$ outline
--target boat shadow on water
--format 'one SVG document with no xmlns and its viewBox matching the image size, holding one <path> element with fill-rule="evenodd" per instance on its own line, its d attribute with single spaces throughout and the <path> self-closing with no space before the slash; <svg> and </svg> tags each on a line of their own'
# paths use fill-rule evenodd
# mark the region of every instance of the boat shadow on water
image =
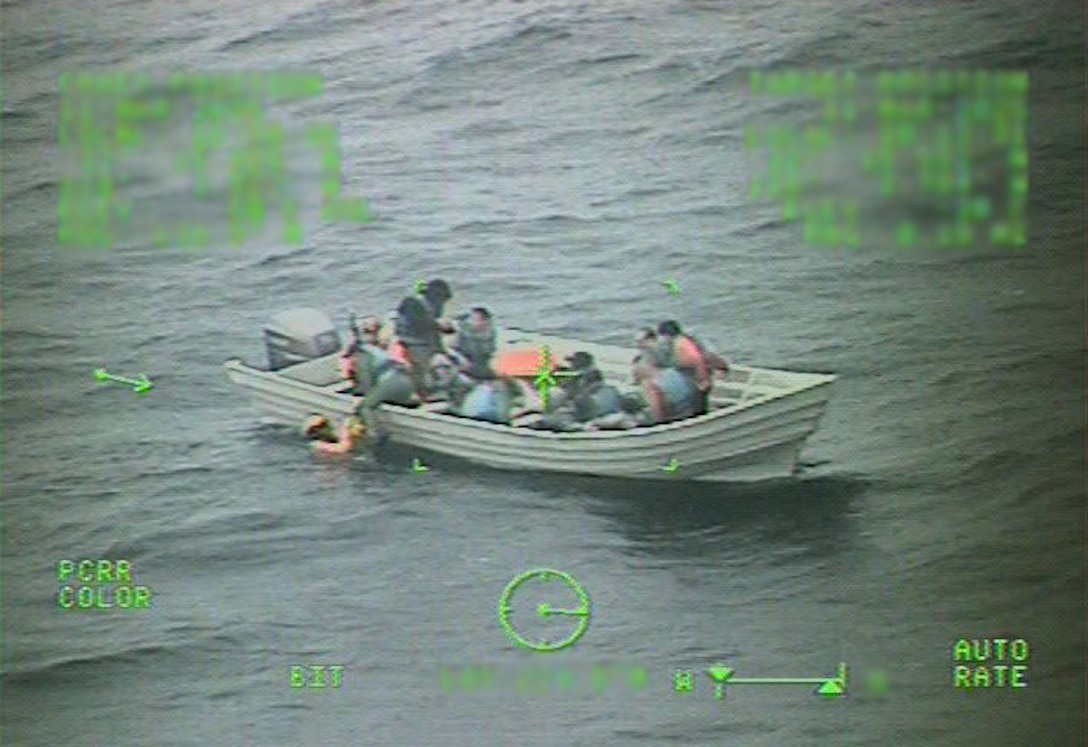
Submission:
<svg viewBox="0 0 1088 747">
<path fill-rule="evenodd" d="M 734 552 L 742 548 L 784 551 L 785 555 L 832 556 L 851 546 L 856 535 L 857 510 L 853 507 L 856 499 L 874 488 L 873 482 L 862 476 L 826 471 L 826 465 L 801 470 L 793 477 L 746 483 L 705 483 L 677 481 L 645 481 L 527 471 L 499 471 L 469 464 L 455 458 L 429 453 L 420 460 L 438 474 L 492 484 L 499 490 L 537 492 L 544 489 L 556 494 L 556 501 L 566 502 L 610 523 L 624 539 L 632 553 L 679 557 L 702 556 L 723 551 Z M 382 445 L 378 463 L 391 472 L 410 471 L 421 451 L 392 444 Z"/>
<path fill-rule="evenodd" d="M 851 546 L 856 535 L 856 521 L 852 503 L 870 487 L 866 480 L 844 475 L 802 476 L 761 482 L 711 485 L 695 483 L 669 485 L 640 483 L 600 484 L 582 507 L 590 513 L 609 521 L 626 540 L 630 554 L 686 558 L 713 555 L 761 552 L 789 556 L 830 557 Z"/>
</svg>

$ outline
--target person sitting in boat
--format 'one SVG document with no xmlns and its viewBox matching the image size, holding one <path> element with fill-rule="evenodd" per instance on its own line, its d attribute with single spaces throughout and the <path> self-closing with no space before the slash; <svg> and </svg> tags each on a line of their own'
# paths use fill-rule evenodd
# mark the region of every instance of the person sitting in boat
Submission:
<svg viewBox="0 0 1088 747">
<path fill-rule="evenodd" d="M 463 417 L 495 423 L 508 425 L 512 422 L 513 410 L 524 400 L 524 393 L 517 382 L 508 378 L 493 378 L 477 382 L 464 398 L 456 412 Z"/>
<path fill-rule="evenodd" d="M 457 336 L 452 348 L 465 360 L 465 366 L 462 370 L 471 377 L 480 380 L 494 376 L 490 363 L 497 349 L 497 335 L 493 322 L 492 313 L 485 307 L 477 306 L 472 308 L 468 314 L 462 316 L 459 320 Z"/>
<path fill-rule="evenodd" d="M 661 341 L 662 360 L 665 370 L 672 369 L 678 371 L 689 380 L 694 390 L 694 415 L 706 414 L 709 408 L 709 397 L 713 384 L 712 371 L 702 347 L 689 336 L 684 334 L 679 324 L 673 320 L 660 322 L 657 331 Z"/>
<path fill-rule="evenodd" d="M 661 342 L 655 330 L 649 326 L 639 330 L 636 334 L 636 344 L 637 352 L 632 363 L 634 372 L 641 367 L 648 366 L 655 369 L 664 367 L 666 362 Z"/>
<path fill-rule="evenodd" d="M 366 430 L 364 425 L 357 418 L 351 417 L 347 418 L 338 429 L 334 427 L 331 420 L 324 416 L 316 414 L 307 419 L 303 427 L 303 435 L 311 441 L 312 448 L 318 453 L 334 455 L 351 453 L 363 437 Z"/>
<path fill-rule="evenodd" d="M 431 398 L 450 402 L 454 408 L 459 407 L 468 393 L 473 388 L 474 382 L 463 370 L 466 364 L 455 360 L 453 356 L 444 354 L 439 354 L 433 359 L 429 386 Z"/>
<path fill-rule="evenodd" d="M 425 401 L 427 396 L 425 383 L 431 361 L 435 354 L 444 350 L 441 334 L 455 332 L 453 326 L 442 317 L 445 305 L 451 299 L 453 294 L 447 282 L 439 278 L 428 283 L 421 298 L 413 295 L 402 300 L 397 310 L 396 335 L 403 349 L 409 368 L 409 372 L 418 396 Z"/>
<path fill-rule="evenodd" d="M 566 358 L 566 366 L 563 372 L 569 375 L 560 377 L 559 381 L 560 389 L 566 400 L 573 402 L 583 393 L 588 383 L 595 380 L 598 375 L 603 381 L 603 376 L 597 366 L 593 355 L 584 351 L 578 351 Z"/>
<path fill-rule="evenodd" d="M 567 357 L 564 366 L 557 371 L 556 387 L 549 390 L 540 418 L 531 426 L 535 429 L 562 432 L 582 430 L 586 423 L 597 417 L 598 406 L 604 412 L 610 410 L 611 394 L 610 388 L 598 391 L 604 385 L 603 376 L 597 367 L 593 355 L 584 351 L 578 351 Z"/>
<path fill-rule="evenodd" d="M 615 387 L 606 383 L 600 370 L 594 367 L 589 370 L 582 375 L 578 392 L 572 402 L 576 420 L 584 423 L 622 413 L 622 403 L 619 390 Z"/>
<path fill-rule="evenodd" d="M 643 398 L 649 411 L 651 422 L 655 424 L 665 423 L 689 417 L 695 414 L 697 407 L 698 392 L 691 378 L 675 367 L 661 368 L 654 365 L 652 360 L 646 360 L 635 367 L 635 382 L 640 385 Z"/>
</svg>

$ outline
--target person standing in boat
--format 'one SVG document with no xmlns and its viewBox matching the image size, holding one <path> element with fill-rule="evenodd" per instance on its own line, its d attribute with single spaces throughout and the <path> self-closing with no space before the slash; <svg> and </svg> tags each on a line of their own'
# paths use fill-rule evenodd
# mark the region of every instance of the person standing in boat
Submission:
<svg viewBox="0 0 1088 747">
<path fill-rule="evenodd" d="M 690 380 L 695 392 L 694 399 L 694 416 L 703 415 L 709 411 L 709 397 L 713 384 L 712 371 L 702 348 L 693 338 L 684 334 L 679 324 L 673 320 L 660 322 L 657 331 L 661 339 L 661 363 L 666 369 L 671 368 L 678 371 Z"/>
<path fill-rule="evenodd" d="M 364 398 L 357 412 L 368 432 L 377 437 L 380 433 L 377 417 L 378 407 L 384 403 L 407 405 L 412 404 L 415 388 L 406 366 L 394 359 L 390 353 L 377 345 L 360 342 L 356 346 L 349 365 L 344 367 L 350 370 L 351 378 L 355 385 L 353 393 Z"/>
<path fill-rule="evenodd" d="M 396 334 L 405 354 L 416 393 L 424 403 L 427 399 L 426 384 L 427 376 L 434 354 L 444 351 L 442 334 L 455 332 L 453 326 L 442 318 L 445 305 L 453 296 L 449 283 L 437 278 L 427 284 L 421 298 L 415 295 L 406 297 L 397 308 Z"/>
</svg>

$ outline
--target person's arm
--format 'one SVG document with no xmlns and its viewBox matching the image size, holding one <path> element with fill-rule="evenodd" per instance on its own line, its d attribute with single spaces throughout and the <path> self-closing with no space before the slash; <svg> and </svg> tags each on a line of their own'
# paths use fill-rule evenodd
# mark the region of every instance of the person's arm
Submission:
<svg viewBox="0 0 1088 747">
<path fill-rule="evenodd" d="M 319 441 L 314 442 L 313 446 L 316 451 L 320 453 L 334 455 L 349 453 L 354 447 L 354 440 L 349 428 L 346 424 L 341 424 L 338 433 L 338 442 L 334 443 Z"/>
<path fill-rule="evenodd" d="M 727 374 L 730 370 L 730 366 L 728 360 L 715 349 L 711 346 L 707 345 L 705 341 L 695 340 L 694 341 L 703 354 L 711 370 Z"/>
<path fill-rule="evenodd" d="M 731 369 L 727 359 L 717 353 L 712 351 L 708 351 L 708 362 L 713 369 L 727 375 Z"/>
<path fill-rule="evenodd" d="M 356 365 L 354 355 L 345 351 L 338 359 L 341 375 L 346 380 L 354 381 L 357 373 Z"/>
</svg>

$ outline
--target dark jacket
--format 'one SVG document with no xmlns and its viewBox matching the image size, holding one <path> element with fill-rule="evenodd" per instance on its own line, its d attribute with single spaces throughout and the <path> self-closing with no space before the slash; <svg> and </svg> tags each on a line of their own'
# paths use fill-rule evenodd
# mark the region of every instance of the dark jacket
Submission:
<svg viewBox="0 0 1088 747">
<path fill-rule="evenodd" d="M 409 296 L 404 299 L 398 307 L 395 331 L 398 338 L 407 346 L 425 346 L 439 351 L 442 346 L 441 329 L 437 321 L 441 312 L 425 300 L 415 296 Z"/>
</svg>

